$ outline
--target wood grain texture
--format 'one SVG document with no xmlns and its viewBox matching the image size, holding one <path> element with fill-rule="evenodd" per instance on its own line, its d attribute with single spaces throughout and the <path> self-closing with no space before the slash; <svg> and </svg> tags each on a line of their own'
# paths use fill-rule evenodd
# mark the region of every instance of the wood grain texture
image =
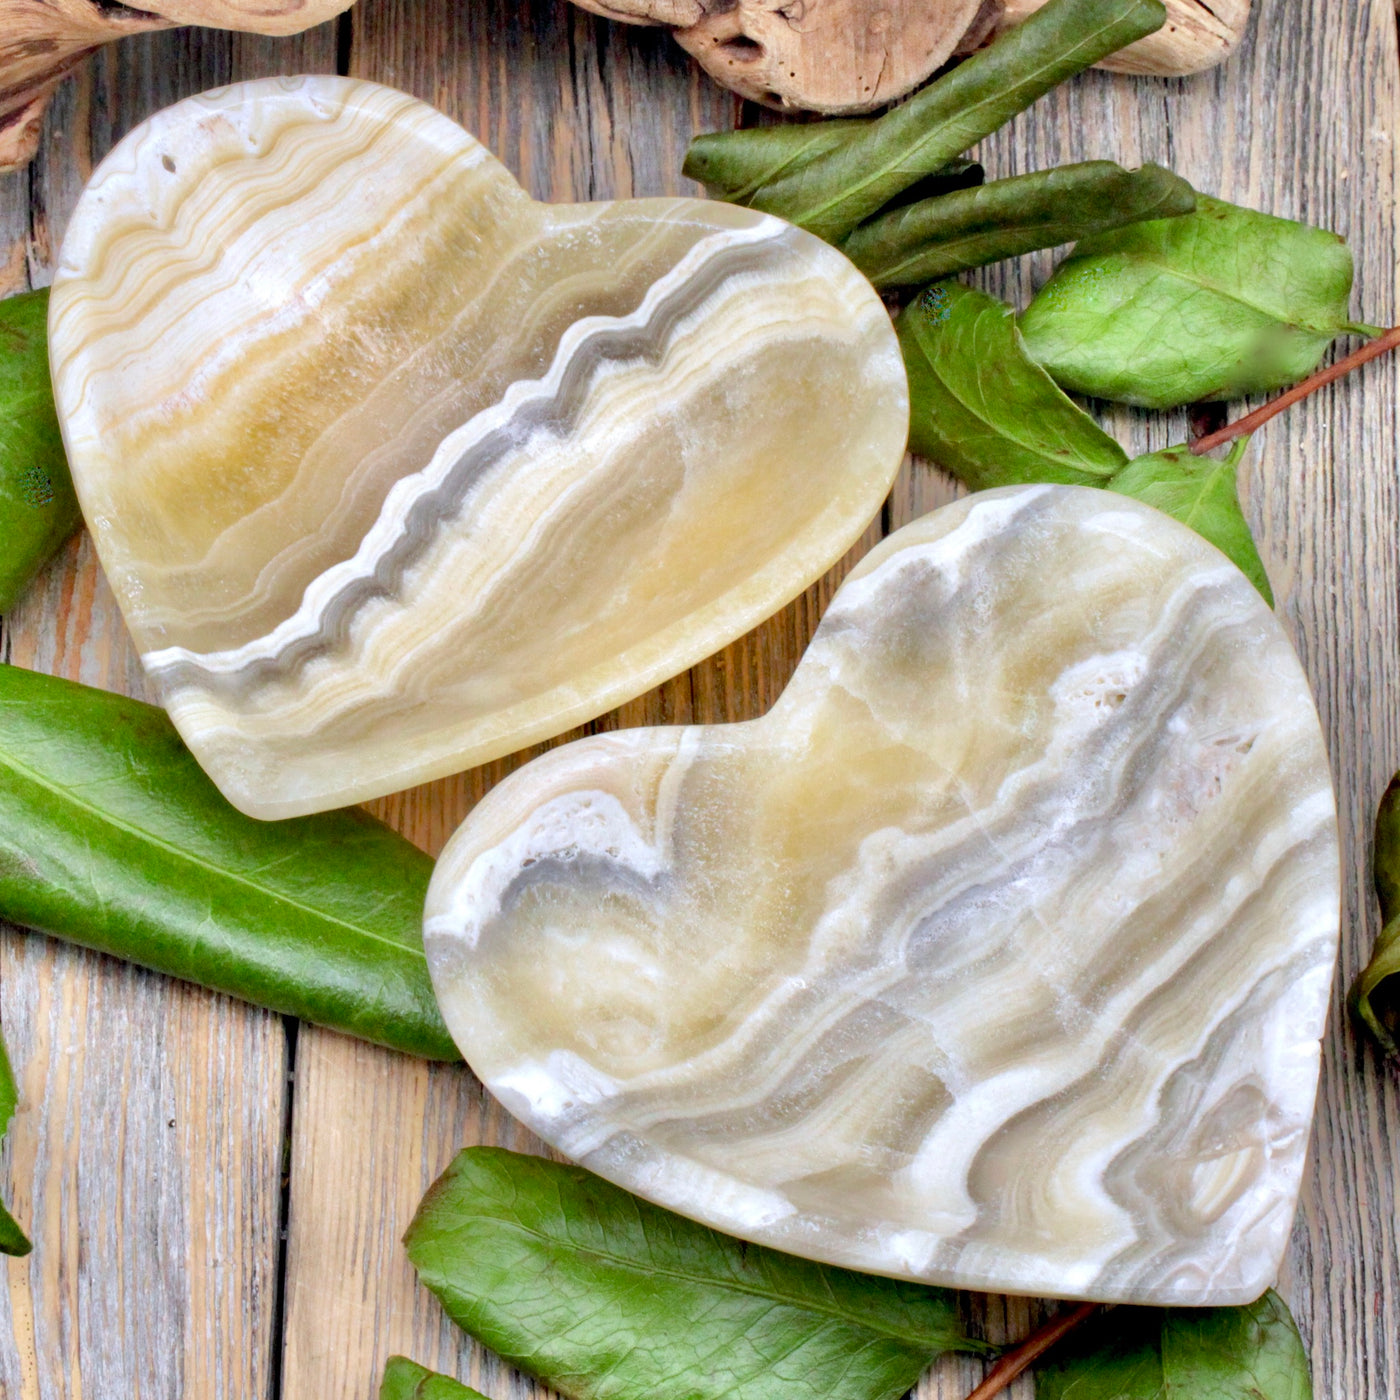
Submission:
<svg viewBox="0 0 1400 1400">
<path fill-rule="evenodd" d="M 912 91 L 956 53 L 974 52 L 995 30 L 1022 22 L 1047 0 L 804 0 L 799 4 L 776 4 L 769 0 L 573 0 L 591 12 L 636 24 L 664 24 L 715 80 L 745 97 L 775 109 L 793 108 L 826 114 L 871 111 Z M 1166 0 L 1167 18 L 1161 29 L 1099 65 L 1111 71 L 1177 76 L 1198 72 L 1224 60 L 1236 45 L 1248 21 L 1251 0 Z"/>
<path fill-rule="evenodd" d="M 285 1044 L 280 1021 L 25 934 L 0 940 L 0 1003 L 24 1094 L 4 1177 L 22 1221 L 34 1223 L 35 1255 L 10 1264 L 0 1308 L 0 1396 L 372 1397 L 391 1351 L 456 1374 L 497 1400 L 522 1400 L 541 1391 L 461 1336 L 414 1280 L 398 1241 L 424 1189 L 460 1146 L 475 1141 L 538 1149 L 461 1068 L 430 1067 L 305 1026 L 296 1037 L 281 1356 L 274 1303 Z M 1245 473 L 1249 507 L 1287 624 L 1318 694 L 1337 778 L 1346 838 L 1347 919 L 1310 1173 L 1283 1284 L 1311 1341 L 1319 1397 L 1400 1400 L 1400 1239 L 1400 1080 L 1356 1040 L 1340 1001 L 1375 932 L 1366 858 L 1373 807 L 1400 758 L 1400 484 L 1397 478 L 1397 369 L 1384 362 L 1312 401 L 1263 433 Z M 0 277 L 6 290 L 41 282 L 87 170 L 133 120 L 185 93 L 239 76 L 340 65 L 432 100 L 488 142 L 537 197 L 594 198 L 689 191 L 677 174 L 688 136 L 753 115 L 686 65 L 661 31 L 607 25 L 558 0 L 363 0 L 339 30 L 279 43 L 215 34 L 167 33 L 126 42 L 61 94 L 33 172 L 0 181 Z M 1400 69 L 1390 0 L 1263 0 L 1246 44 L 1224 69 L 1185 81 L 1084 76 L 989 141 L 981 154 L 996 175 L 1077 159 L 1162 160 L 1211 193 L 1338 228 L 1357 248 L 1357 314 L 1382 323 L 1395 317 Z M 84 539 L 72 543 L 5 626 L 8 659 L 138 692 L 136 662 Z M 762 713 L 785 684 L 839 577 L 839 570 L 777 617 L 701 666 L 589 727 L 739 719 Z M 429 850 L 438 850 L 464 813 L 525 755 L 376 803 L 379 812 Z M 927 465 L 910 462 L 863 545 L 957 493 Z M 968 1298 L 968 1318 L 994 1340 L 1020 1337 L 1042 1313 L 1034 1301 Z M 1136 450 L 1185 439 L 1186 417 L 1112 412 L 1106 421 Z M 1052 265 L 1046 254 L 983 273 L 986 288 L 1023 302 Z M 953 1357 L 921 1383 L 919 1400 L 957 1400 L 980 1378 L 981 1365 Z"/>
<path fill-rule="evenodd" d="M 717 81 L 746 98 L 777 108 L 794 108 L 827 113 L 865 112 L 908 94 L 962 46 L 975 48 L 991 25 L 982 19 L 983 0 L 805 0 L 799 6 L 762 0 L 574 0 L 589 11 L 626 22 L 667 25 L 676 40 Z"/>
<path fill-rule="evenodd" d="M 36 1246 L 28 1258 L 8 1261 L 0 1303 L 0 1395 L 7 1400 L 264 1400 L 274 1383 L 278 1318 L 279 1224 L 286 1097 L 286 1033 L 278 1017 L 7 926 L 0 940 L 0 1014 L 19 1081 L 21 1104 L 6 1144 L 11 1197 Z M 8 289 L 47 284 L 63 225 L 93 164 L 117 138 L 156 107 L 240 74 L 334 62 L 334 32 L 279 43 L 190 31 L 112 48 L 58 94 L 35 167 L 0 179 L 0 231 Z M 7 661 L 138 695 L 145 693 L 139 663 L 86 535 L 71 541 L 4 623 L 0 652 Z"/>
</svg>

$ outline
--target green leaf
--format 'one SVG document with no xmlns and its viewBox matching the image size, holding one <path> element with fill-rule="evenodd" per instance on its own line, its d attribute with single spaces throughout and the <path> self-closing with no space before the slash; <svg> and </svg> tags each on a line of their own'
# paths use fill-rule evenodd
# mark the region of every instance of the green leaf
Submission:
<svg viewBox="0 0 1400 1400">
<path fill-rule="evenodd" d="M 248 819 L 227 803 L 191 757 L 162 709 L 5 664 L 0 667 L 0 917 L 283 1012 L 426 1058 L 458 1059 L 433 997 L 421 941 L 421 913 L 432 864 L 426 855 L 362 811 L 348 810 L 275 823 Z"/>
<path fill-rule="evenodd" d="M 1069 391 L 1156 409 L 1268 392 L 1305 377 L 1314 369 L 1335 336 L 1351 328 L 1347 312 L 1353 277 L 1352 256 L 1343 239 L 1329 232 L 1199 195 L 1195 214 L 1137 224 L 1081 241 L 1027 308 L 1020 324 L 1029 352 Z"/>
<path fill-rule="evenodd" d="M 848 118 L 784 124 L 733 131 L 700 134 L 689 143 L 683 166 L 683 175 L 704 185 L 710 197 L 738 204 L 748 204 L 759 190 L 776 180 L 800 170 L 818 158 L 841 148 L 847 141 L 870 125 L 874 118 Z"/>
<path fill-rule="evenodd" d="M 18 1104 L 17 1088 L 4 1040 L 0 1037 L 0 1139 L 6 1133 Z M 24 1256 L 31 1252 L 32 1244 L 4 1205 L 0 1203 L 0 1253 L 10 1256 Z"/>
<path fill-rule="evenodd" d="M 896 1400 L 935 1356 L 952 1349 L 986 1351 L 962 1334 L 952 1293 L 824 1266 L 735 1240 L 632 1196 L 580 1168 L 482 1146 L 461 1152 L 425 1198 L 404 1240 L 418 1274 L 462 1328 L 514 1364 L 576 1400 Z"/>
<path fill-rule="evenodd" d="M 910 449 L 947 469 L 974 490 L 1039 481 L 1098 486 L 1140 499 L 1196 530 L 1234 562 L 1272 605 L 1270 585 L 1238 500 L 1236 470 L 1248 440 L 1238 443 L 1225 461 L 1195 456 L 1185 446 L 1128 460 L 1123 448 L 1066 396 L 1026 352 L 1010 308 L 994 298 L 952 281 L 933 285 L 903 311 L 895 323 L 910 384 Z"/>
<path fill-rule="evenodd" d="M 1127 464 L 1127 454 L 1025 354 L 1010 306 L 954 281 L 932 286 L 904 310 L 895 322 L 911 387 L 910 450 L 941 465 L 974 489 L 1041 481 L 1102 486 Z"/>
<path fill-rule="evenodd" d="M 1400 774 L 1396 774 L 1388 787 L 1379 805 L 1374 834 L 1373 878 L 1384 923 L 1388 923 L 1400 915 Z"/>
<path fill-rule="evenodd" d="M 985 185 L 928 199 L 883 214 L 857 227 L 842 249 L 877 288 L 920 285 L 1006 258 L 1073 241 L 1139 221 L 1184 215 L 1195 209 L 1195 195 L 1189 184 L 1167 169 L 1152 163 L 1132 172 L 1108 161 L 1095 161 L 994 181 Z"/>
<path fill-rule="evenodd" d="M 46 326 L 49 293 L 46 289 L 0 299 L 0 542 L 0 612 L 8 611 L 35 575 L 81 521 L 55 411 L 48 365 Z"/>
<path fill-rule="evenodd" d="M 1097 1316 L 1049 1353 L 1035 1371 L 1035 1400 L 1310 1400 L 1312 1390 L 1307 1356 L 1293 1319 L 1277 1294 L 1271 1291 L 1251 1306 L 1210 1309 L 1155 1309 L 1117 1308 Z"/>
<path fill-rule="evenodd" d="M 388 1360 L 382 1385 L 379 1394 L 379 1400 L 487 1400 L 480 1393 L 446 1376 L 432 1372 L 401 1356 L 394 1356 Z"/>
<path fill-rule="evenodd" d="M 779 215 L 836 244 L 911 185 L 969 149 L 1064 80 L 1164 24 L 1167 10 L 1160 0 L 1051 0 L 1041 9 L 902 104 L 874 120 L 834 148 L 770 180 L 751 197 L 753 207 Z"/>
<path fill-rule="evenodd" d="M 957 158 L 941 166 L 929 175 L 923 177 L 902 191 L 882 207 L 881 214 L 908 206 L 914 203 L 982 185 L 985 181 L 985 169 L 980 163 L 962 158 Z"/>
<path fill-rule="evenodd" d="M 690 141 L 682 173 L 705 185 L 710 197 L 748 206 L 760 191 L 775 180 L 804 168 L 818 157 L 838 150 L 871 124 L 874 118 L 854 118 L 781 125 L 703 134 Z M 905 203 L 914 191 L 921 198 L 979 184 L 985 179 L 982 165 L 958 157 L 944 164 L 899 196 Z"/>
<path fill-rule="evenodd" d="M 1389 1055 L 1400 1056 L 1396 1033 L 1400 1033 L 1400 773 L 1395 774 L 1380 803 L 1375 827 L 1373 863 L 1375 884 L 1380 904 L 1383 927 L 1374 947 L 1371 961 L 1351 988 L 1350 1003 L 1353 1012 Z"/>
<path fill-rule="evenodd" d="M 1272 608 L 1274 600 L 1264 567 L 1238 500 L 1237 468 L 1250 439 L 1240 439 L 1225 460 L 1195 455 L 1185 445 L 1136 458 L 1108 483 L 1108 489 L 1143 501 L 1193 529 L 1226 555 L 1252 582 Z"/>
</svg>

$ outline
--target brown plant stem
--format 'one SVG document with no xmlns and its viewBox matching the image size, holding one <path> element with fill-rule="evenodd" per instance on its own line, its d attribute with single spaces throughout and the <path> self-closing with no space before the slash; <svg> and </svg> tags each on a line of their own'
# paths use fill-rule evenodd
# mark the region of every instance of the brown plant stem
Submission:
<svg viewBox="0 0 1400 1400">
<path fill-rule="evenodd" d="M 1400 346 L 1400 326 L 1395 326 L 1334 364 L 1311 375 L 1276 398 L 1238 420 L 1189 443 L 1192 454 L 1202 455 L 1217 447 L 1253 432 L 1289 407 L 1362 365 Z"/>
<path fill-rule="evenodd" d="M 1024 1340 L 997 1360 L 984 1379 L 966 1400 L 989 1400 L 998 1395 L 1058 1341 L 1090 1317 L 1099 1307 L 1093 1303 L 1083 1303 L 1066 1312 L 1061 1313 L 1040 1326 Z"/>
</svg>

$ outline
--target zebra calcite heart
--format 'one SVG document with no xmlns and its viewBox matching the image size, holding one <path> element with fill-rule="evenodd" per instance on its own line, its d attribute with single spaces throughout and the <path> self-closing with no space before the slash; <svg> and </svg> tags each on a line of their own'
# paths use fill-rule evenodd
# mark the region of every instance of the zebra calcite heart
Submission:
<svg viewBox="0 0 1400 1400">
<path fill-rule="evenodd" d="M 796 595 L 842 555 L 878 509 L 901 459 L 908 417 L 900 352 L 879 298 L 839 252 L 780 221 L 723 204 L 669 198 L 557 207 L 534 203 L 477 140 L 430 107 L 390 89 L 336 77 L 245 83 L 176 104 L 132 132 L 102 164 L 81 199 L 64 240 L 51 301 L 51 354 L 59 411 L 83 510 L 130 628 L 181 734 L 227 796 L 249 814 L 280 817 L 356 801 L 491 759 L 603 712 L 720 648 Z"/>
<path fill-rule="evenodd" d="M 1339 852 L 1326 753 L 1306 681 L 1279 624 L 1241 573 L 1191 531 L 1132 499 L 1075 487 L 1033 487 L 982 493 L 904 527 L 870 555 L 840 589 L 791 683 L 770 714 L 748 724 L 627 731 L 577 741 L 534 760 L 491 791 L 448 844 L 430 887 L 424 936 L 446 1022 L 472 1067 L 510 1111 L 570 1156 L 628 1188 L 725 1231 L 802 1255 L 871 1271 L 984 1290 L 1174 1304 L 1242 1303 L 1271 1283 L 1288 1235 L 1308 1139 L 1339 920 Z"/>
</svg>

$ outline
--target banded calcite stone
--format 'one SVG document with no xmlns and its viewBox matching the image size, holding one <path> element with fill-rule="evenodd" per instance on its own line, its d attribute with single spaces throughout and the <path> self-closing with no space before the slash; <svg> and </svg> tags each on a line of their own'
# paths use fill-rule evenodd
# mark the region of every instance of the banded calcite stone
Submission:
<svg viewBox="0 0 1400 1400">
<path fill-rule="evenodd" d="M 840 253 L 786 223 L 727 205 L 679 198 L 551 207 L 532 201 L 482 145 L 446 117 L 403 93 L 346 78 L 312 77 L 249 82 L 177 103 L 132 132 L 101 165 L 81 198 L 63 243 L 51 301 L 51 353 L 58 409 L 83 510 L 127 621 L 180 732 L 227 797 L 253 816 L 286 816 L 356 801 L 475 764 L 558 733 L 639 693 L 726 644 L 800 592 L 844 553 L 878 509 L 903 455 L 908 399 L 897 342 L 877 295 Z"/>
<path fill-rule="evenodd" d="M 447 845 L 430 888 L 424 934 L 446 1023 L 473 1068 L 511 1112 L 573 1158 L 642 1195 L 737 1235 L 831 1263 L 975 1289 L 1171 1304 L 1240 1304 L 1266 1289 L 1286 1244 L 1308 1138 L 1339 919 L 1339 849 L 1326 754 L 1306 681 L 1278 623 L 1240 572 L 1194 533 L 1131 499 L 1081 488 L 1044 486 L 984 492 L 910 524 L 873 551 L 840 589 L 790 685 L 769 714 L 748 724 L 635 730 L 584 739 L 539 757 L 492 790 Z"/>
</svg>

